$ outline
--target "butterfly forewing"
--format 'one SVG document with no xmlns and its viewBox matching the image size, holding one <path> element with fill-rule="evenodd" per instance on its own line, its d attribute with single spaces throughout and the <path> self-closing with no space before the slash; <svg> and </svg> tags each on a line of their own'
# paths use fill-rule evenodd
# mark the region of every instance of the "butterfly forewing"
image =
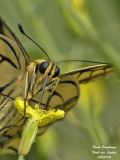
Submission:
<svg viewBox="0 0 120 160">
<path fill-rule="evenodd" d="M 80 68 L 80 69 L 69 72 L 62 75 L 61 77 L 63 76 L 64 78 L 64 75 L 70 75 L 74 76 L 74 78 L 80 83 L 78 84 L 86 83 L 90 82 L 90 81 L 95 79 L 98 78 L 103 77 L 108 74 L 112 73 L 114 70 L 114 68 L 109 64 L 99 64 L 97 65 L 90 66 L 88 67 Z"/>
<path fill-rule="evenodd" d="M 13 89 L 16 90 L 15 87 L 19 85 L 18 84 L 20 85 L 20 80 L 21 82 L 24 77 L 22 76 L 25 76 L 26 66 L 28 62 L 29 61 L 28 56 L 22 46 L 19 41 L 14 34 L 7 25 L 1 17 L 0 20 L 0 75 L 2 75 L 0 79 L 0 91 L 5 94 L 11 94 L 10 91 L 11 93 Z"/>
<path fill-rule="evenodd" d="M 26 68 L 27 64 L 29 61 L 28 56 L 24 50 L 22 46 L 16 37 L 1 17 L 0 20 L 0 76 L 1 74 L 0 81 L 0 93 L 14 98 L 17 96 L 23 95 L 24 91 L 24 83 Z M 10 99 L 1 95 L 0 98 L 0 135 L 4 136 L 7 135 L 10 137 L 3 143 L 1 141 L 1 146 L 6 143 L 8 143 L 8 140 L 12 138 L 17 132 L 18 131 L 17 127 L 15 128 L 8 127 L 8 126 L 15 125 L 20 123 L 20 121 L 23 121 L 23 116 L 21 116 L 21 114 L 17 112 L 13 106 L 13 101 Z"/>
<path fill-rule="evenodd" d="M 19 49 L 20 50 L 21 58 L 23 55 L 24 58 L 22 64 L 25 60 L 25 64 L 26 62 L 28 65 L 29 61 L 29 57 L 27 53 L 22 45 L 19 41 L 17 37 L 15 35 L 11 30 L 10 28 L 2 18 L 1 16 L 0 19 L 0 34 L 5 36 L 6 37 L 7 37 L 12 40 L 13 40 L 16 45 Z"/>
</svg>

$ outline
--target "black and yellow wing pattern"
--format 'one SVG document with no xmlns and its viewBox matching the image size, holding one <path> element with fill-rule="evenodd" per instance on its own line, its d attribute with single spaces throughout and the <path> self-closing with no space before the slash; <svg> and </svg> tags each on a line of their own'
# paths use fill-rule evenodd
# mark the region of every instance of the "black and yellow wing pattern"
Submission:
<svg viewBox="0 0 120 160">
<path fill-rule="evenodd" d="M 87 83 L 94 79 L 103 76 L 114 71 L 110 64 L 99 64 L 85 68 L 81 68 L 77 70 L 68 72 L 64 74 L 59 74 L 59 68 L 53 62 L 49 62 L 45 60 L 30 61 L 29 57 L 25 50 L 15 35 L 8 26 L 2 18 L 0 18 L 0 76 L 1 74 L 0 83 L 0 95 L 1 93 L 0 100 L 0 149 L 1 153 L 12 153 L 17 151 L 18 146 L 20 139 L 22 129 L 21 124 L 24 124 L 24 118 L 21 114 L 17 112 L 13 105 L 13 101 L 9 97 L 15 98 L 20 96 L 24 97 L 26 95 L 27 100 L 32 104 L 39 103 L 45 108 L 49 109 L 54 108 L 58 109 L 58 108 L 63 110 L 67 113 L 68 110 L 72 108 L 76 104 L 78 99 L 80 96 L 80 84 Z M 41 128 L 40 134 L 44 132 L 46 128 Z M 26 89 L 26 94 L 24 93 Z"/>
<path fill-rule="evenodd" d="M 20 82 L 23 81 L 24 81 L 25 74 L 27 65 L 29 60 L 28 56 L 19 41 L 14 34 L 7 25 L 1 17 L 0 19 L 0 76 L 1 74 L 0 83 L 0 93 L 14 98 L 22 94 L 24 87 L 24 85 Z M 9 126 L 12 125 L 16 125 L 21 124 L 21 123 L 23 120 L 22 116 L 19 114 L 13 106 L 13 102 L 8 98 L 3 96 L 0 96 L 0 136 L 2 140 L 0 143 L 1 148 L 7 144 L 8 145 L 9 140 L 17 134 L 17 128 L 15 128 L 11 130 Z"/>
</svg>

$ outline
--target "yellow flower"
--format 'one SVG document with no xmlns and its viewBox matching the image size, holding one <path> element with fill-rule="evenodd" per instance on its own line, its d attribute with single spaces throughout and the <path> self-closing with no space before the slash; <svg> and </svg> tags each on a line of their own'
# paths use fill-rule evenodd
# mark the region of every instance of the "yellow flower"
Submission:
<svg viewBox="0 0 120 160">
<path fill-rule="evenodd" d="M 35 105 L 34 108 L 29 105 L 28 104 L 26 101 L 26 112 L 25 116 L 32 119 L 33 117 L 34 121 L 37 121 L 38 122 L 38 126 L 41 127 L 47 126 L 47 125 L 57 121 L 64 118 L 65 114 L 66 113 L 62 110 L 59 109 L 55 110 L 57 109 L 52 109 L 47 111 L 47 110 L 40 109 L 38 104 Z M 24 115 L 24 99 L 21 97 L 17 97 L 14 102 L 14 105 L 20 113 Z"/>
<path fill-rule="evenodd" d="M 76 9 L 80 9 L 83 8 L 85 0 L 73 0 L 73 5 Z"/>
</svg>

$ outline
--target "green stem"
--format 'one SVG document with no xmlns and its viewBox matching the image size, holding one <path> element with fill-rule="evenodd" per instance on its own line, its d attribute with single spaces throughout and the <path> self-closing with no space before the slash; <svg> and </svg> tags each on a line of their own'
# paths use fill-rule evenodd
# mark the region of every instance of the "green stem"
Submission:
<svg viewBox="0 0 120 160">
<path fill-rule="evenodd" d="M 31 146 L 35 140 L 37 134 L 38 128 L 38 122 L 33 118 L 32 118 L 28 119 L 28 120 L 25 127 L 24 127 L 21 140 L 18 152 L 20 156 L 21 155 L 25 155 L 28 154 L 29 150 L 30 150 Z"/>
<path fill-rule="evenodd" d="M 18 160 L 25 160 L 23 155 L 19 155 L 19 156 Z"/>
</svg>

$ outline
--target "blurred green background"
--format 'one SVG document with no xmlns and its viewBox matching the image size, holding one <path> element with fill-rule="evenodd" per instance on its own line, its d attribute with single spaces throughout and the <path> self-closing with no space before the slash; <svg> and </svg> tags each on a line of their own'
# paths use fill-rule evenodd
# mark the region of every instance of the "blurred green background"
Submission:
<svg viewBox="0 0 120 160">
<path fill-rule="evenodd" d="M 30 152 L 26 157 L 26 160 L 92 160 L 97 159 L 97 155 L 92 154 L 93 149 L 93 145 L 99 145 L 116 146 L 117 155 L 112 155 L 112 160 L 120 160 L 120 82 L 119 78 L 120 62 L 120 0 L 0 0 L 0 14 L 6 21 L 20 40 L 32 59 L 39 58 L 46 58 L 40 50 L 31 42 L 20 33 L 16 25 L 20 22 L 23 26 L 25 31 L 46 50 L 52 60 L 57 61 L 68 59 L 82 59 L 86 60 L 108 62 L 114 65 L 117 71 L 117 74 L 89 83 L 91 84 L 81 86 L 81 96 L 80 100 L 73 110 L 71 110 L 65 120 L 50 127 L 47 132 L 36 140 Z M 6 155 L 8 156 L 0 156 L 0 160 L 16 160 L 17 156 Z M 76 66 L 76 62 L 73 62 L 66 68 L 71 71 Z M 64 73 L 64 66 L 63 71 Z"/>
</svg>

